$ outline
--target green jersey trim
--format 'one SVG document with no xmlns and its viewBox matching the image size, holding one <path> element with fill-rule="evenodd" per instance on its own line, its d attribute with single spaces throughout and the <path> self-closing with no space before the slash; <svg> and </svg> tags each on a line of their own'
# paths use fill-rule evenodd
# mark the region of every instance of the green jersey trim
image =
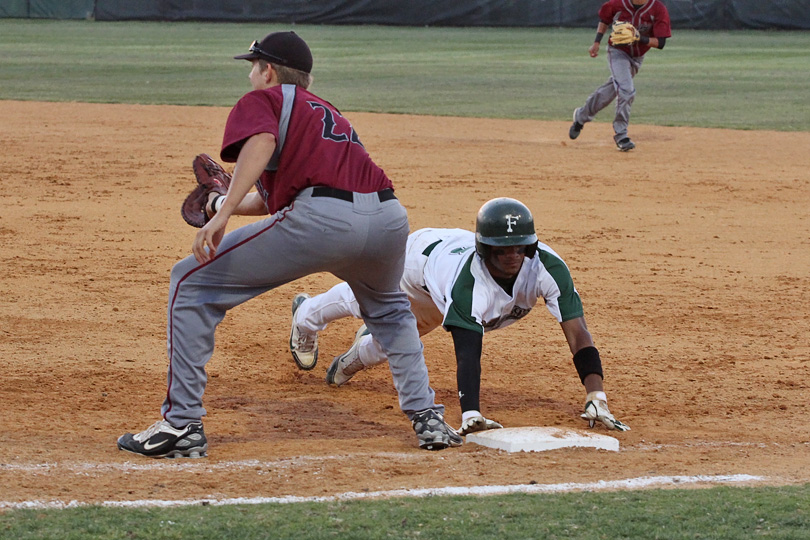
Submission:
<svg viewBox="0 0 810 540">
<path fill-rule="evenodd" d="M 471 272 L 471 266 L 475 254 L 473 251 L 463 266 L 452 288 L 451 295 L 451 302 L 443 324 L 445 327 L 449 326 L 453 326 L 478 332 L 483 335 L 485 329 L 472 316 L 473 293 L 475 284 L 475 278 Z"/>
<path fill-rule="evenodd" d="M 581 300 L 574 286 L 568 267 L 561 259 L 546 251 L 538 248 L 538 254 L 541 262 L 552 277 L 560 291 L 560 296 L 558 300 L 562 322 L 584 316 Z"/>
<path fill-rule="evenodd" d="M 429 245 L 423 250 L 422 255 L 426 256 L 426 257 L 430 255 L 433 250 L 438 246 L 438 244 L 442 242 L 442 240 L 441 239 L 436 241 Z"/>
</svg>

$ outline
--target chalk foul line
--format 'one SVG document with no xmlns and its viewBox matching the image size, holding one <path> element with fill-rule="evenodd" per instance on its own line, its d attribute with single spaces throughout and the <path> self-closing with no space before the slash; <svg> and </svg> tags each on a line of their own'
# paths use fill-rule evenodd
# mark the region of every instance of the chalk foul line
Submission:
<svg viewBox="0 0 810 540">
<path fill-rule="evenodd" d="M 304 502 L 326 502 L 352 500 L 390 498 L 469 495 L 480 496 L 518 493 L 531 494 L 572 492 L 577 491 L 630 490 L 660 487 L 684 486 L 691 484 L 714 484 L 747 483 L 765 481 L 765 477 L 742 474 L 728 475 L 666 476 L 646 477 L 588 483 L 568 483 L 436 488 L 414 489 L 405 489 L 370 492 L 350 492 L 329 496 L 317 496 L 307 497 L 295 496 L 273 497 L 231 498 L 206 498 L 190 500 L 155 500 L 109 501 L 90 503 L 78 501 L 38 501 L 8 502 L 0 501 L 0 509 L 60 509 L 93 506 L 127 508 L 156 507 L 174 507 L 204 505 L 235 505 L 284 504 Z"/>
</svg>

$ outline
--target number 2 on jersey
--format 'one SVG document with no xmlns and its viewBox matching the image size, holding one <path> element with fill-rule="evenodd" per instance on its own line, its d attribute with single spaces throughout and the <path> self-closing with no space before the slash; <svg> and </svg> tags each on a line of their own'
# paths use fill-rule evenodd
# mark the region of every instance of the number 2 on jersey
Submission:
<svg viewBox="0 0 810 540">
<path fill-rule="evenodd" d="M 321 109 L 323 112 L 323 130 L 322 134 L 323 138 L 337 142 L 343 142 L 350 141 L 364 147 L 356 133 L 351 125 L 349 125 L 350 135 L 343 133 L 336 133 L 335 130 L 337 123 L 332 111 L 323 104 L 311 101 L 307 101 L 314 110 Z M 339 118 L 344 119 L 339 113 L 335 113 Z"/>
</svg>

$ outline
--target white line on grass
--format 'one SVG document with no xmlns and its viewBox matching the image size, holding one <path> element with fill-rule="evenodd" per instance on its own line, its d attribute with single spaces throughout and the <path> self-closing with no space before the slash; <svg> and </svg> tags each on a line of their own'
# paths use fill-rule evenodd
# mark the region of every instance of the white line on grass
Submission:
<svg viewBox="0 0 810 540">
<path fill-rule="evenodd" d="M 128 508 L 143 507 L 171 507 L 200 505 L 279 504 L 306 502 L 323 502 L 366 499 L 414 497 L 474 495 L 479 496 L 518 493 L 532 494 L 545 493 L 557 493 L 577 491 L 632 490 L 656 487 L 670 487 L 691 484 L 721 484 L 765 481 L 765 477 L 739 474 L 735 475 L 662 476 L 654 477 L 643 477 L 611 481 L 602 481 L 591 483 L 572 483 L 433 488 L 421 489 L 406 489 L 371 492 L 351 492 L 330 496 L 300 497 L 296 496 L 182 500 L 107 501 L 99 503 L 89 503 L 77 501 L 46 501 L 0 502 L 0 509 L 57 509 L 93 506 Z"/>
</svg>

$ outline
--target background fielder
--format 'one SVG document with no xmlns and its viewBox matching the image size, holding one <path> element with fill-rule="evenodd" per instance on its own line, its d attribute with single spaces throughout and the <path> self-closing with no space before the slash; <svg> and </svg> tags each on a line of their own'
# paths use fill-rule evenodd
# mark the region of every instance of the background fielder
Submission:
<svg viewBox="0 0 810 540">
<path fill-rule="evenodd" d="M 641 66 L 645 55 L 652 47 L 663 49 L 667 38 L 671 36 L 670 18 L 666 6 L 659 0 L 609 0 L 602 5 L 598 12 L 599 20 L 595 41 L 588 50 L 591 57 L 598 56 L 601 40 L 610 25 L 617 22 L 629 23 L 634 29 L 635 34 L 628 43 L 618 44 L 614 42 L 614 37 L 609 38 L 608 47 L 608 65 L 612 76 L 588 97 L 584 105 L 574 111 L 572 124 L 569 130 L 569 139 L 576 139 L 582 131 L 584 124 L 593 120 L 596 114 L 616 99 L 616 109 L 613 123 L 614 139 L 618 149 L 622 151 L 632 150 L 635 146 L 628 134 L 628 128 L 631 107 L 635 97 L 634 78 Z"/>
<path fill-rule="evenodd" d="M 582 305 L 566 264 L 551 248 L 537 240 L 533 218 L 528 208 L 515 199 L 499 198 L 487 202 L 478 213 L 475 233 L 459 229 L 421 229 L 409 236 L 405 267 L 401 285 L 409 298 L 421 336 L 441 325 L 453 336 L 457 365 L 457 382 L 462 415 L 461 434 L 503 427 L 481 413 L 480 398 L 481 355 L 484 334 L 510 325 L 527 315 L 540 299 L 560 324 L 573 356 L 574 364 L 587 393 L 584 417 L 593 425 L 597 419 L 610 429 L 625 430 L 630 429 L 611 415 L 604 390 L 601 360 L 586 326 Z M 339 318 L 361 315 L 349 285 L 341 283 L 324 293 L 311 298 L 300 293 L 294 302 L 293 334 L 310 336 L 304 348 L 291 341 L 291 351 L 296 361 L 317 354 L 317 333 Z M 327 372 L 327 382 L 340 386 L 361 370 L 386 361 L 386 354 L 362 325 L 350 350 L 334 359 Z"/>
</svg>

